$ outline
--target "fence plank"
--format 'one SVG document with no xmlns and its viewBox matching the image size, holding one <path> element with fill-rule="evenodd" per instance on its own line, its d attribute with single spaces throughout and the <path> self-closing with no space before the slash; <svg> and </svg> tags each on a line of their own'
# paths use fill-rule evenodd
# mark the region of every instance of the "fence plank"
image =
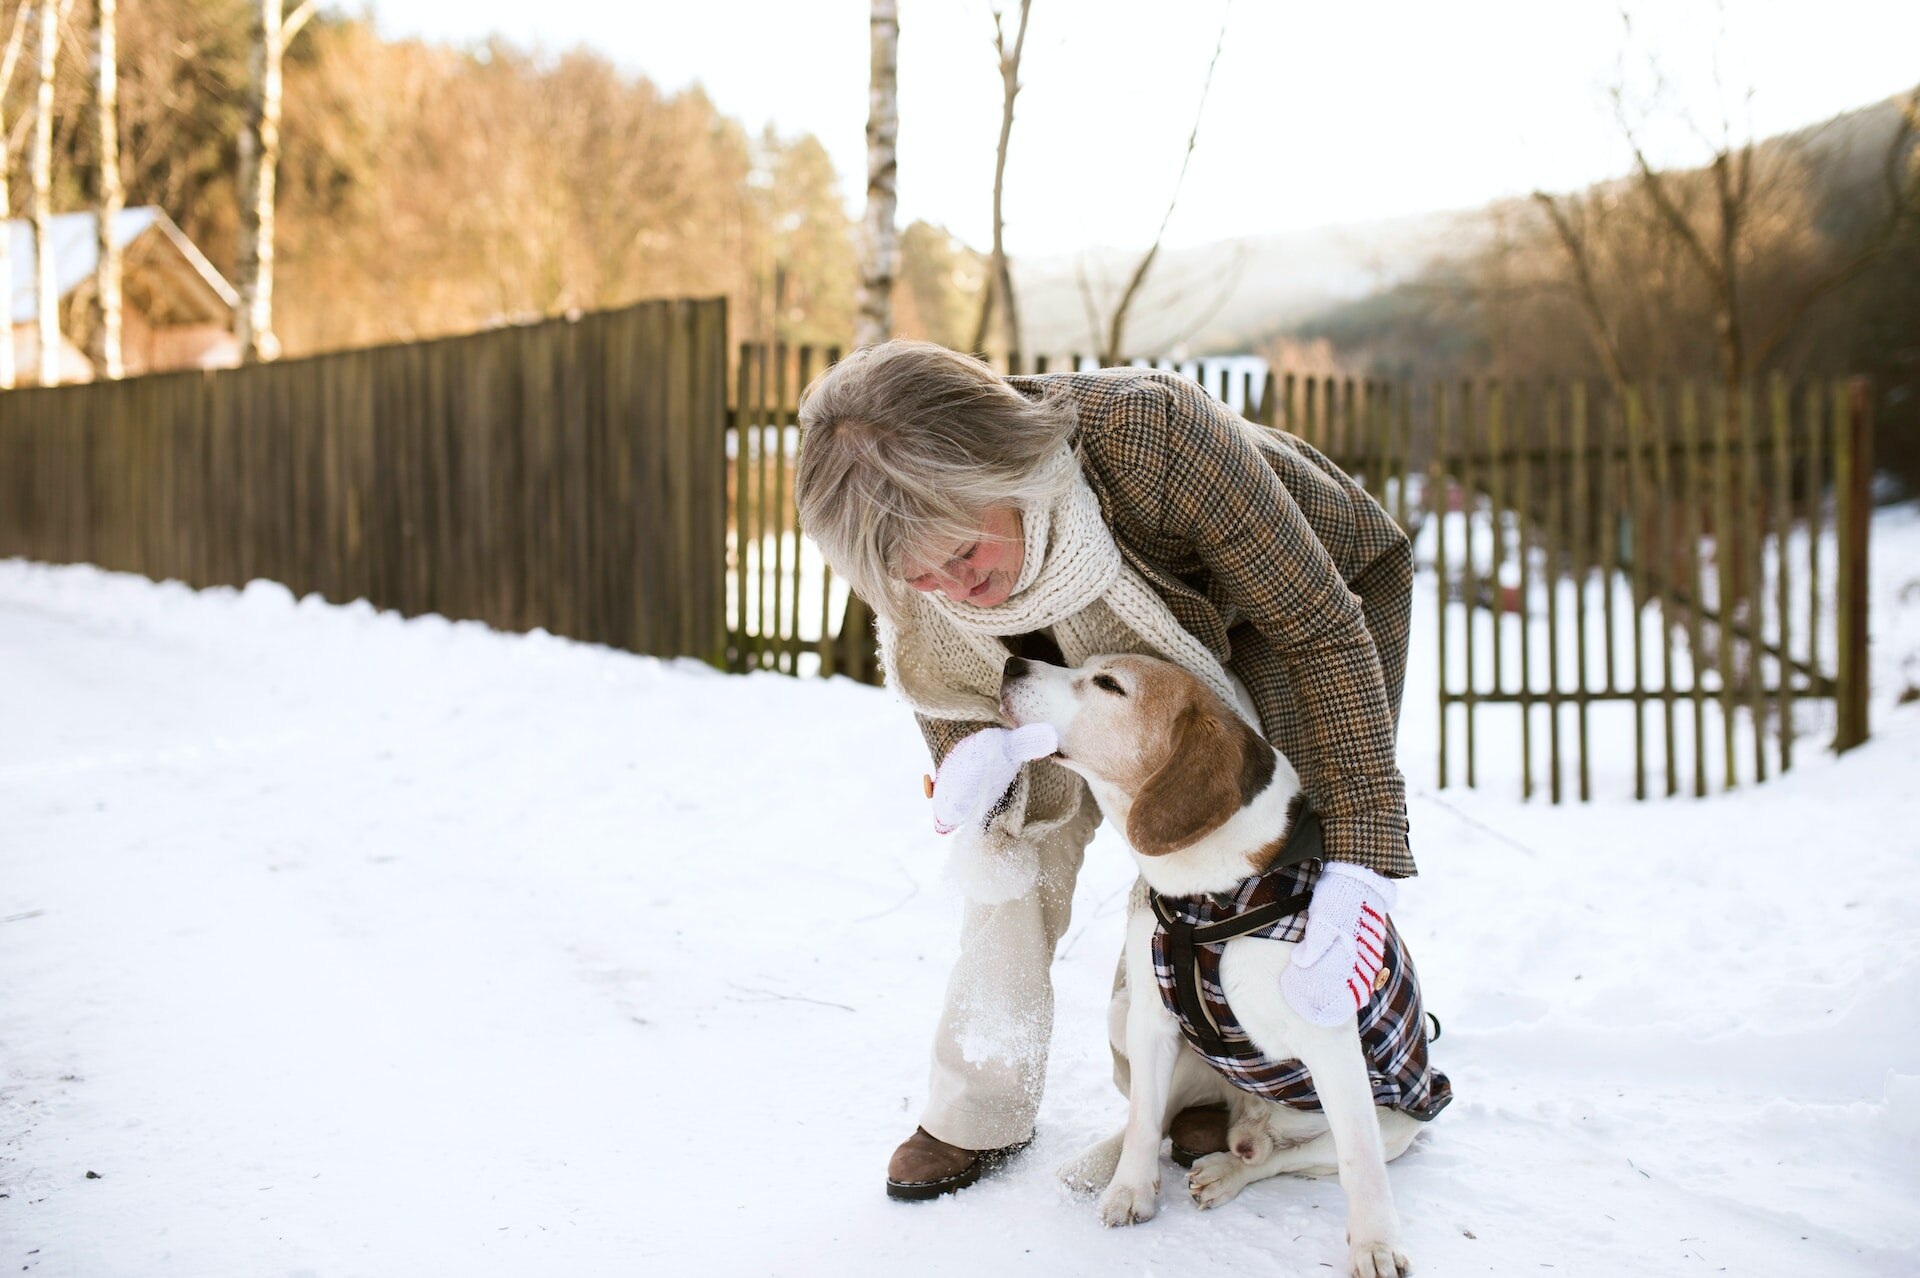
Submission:
<svg viewBox="0 0 1920 1278">
<path fill-rule="evenodd" d="M 1528 456 L 1531 399 L 1526 382 L 1513 383 L 1511 402 L 1511 437 L 1515 446 L 1512 468 L 1514 487 L 1515 535 L 1518 566 L 1517 624 L 1519 653 L 1519 688 L 1523 695 L 1521 706 L 1521 766 L 1523 799 L 1531 799 L 1534 791 L 1532 732 L 1534 690 L 1532 681 L 1530 535 L 1534 505 Z"/>
<path fill-rule="evenodd" d="M 1820 671 L 1821 630 L 1821 555 L 1820 550 L 1827 479 L 1824 469 L 1826 450 L 1823 446 L 1828 428 L 1830 411 L 1837 414 L 1838 410 L 1829 383 L 1817 378 L 1808 382 L 1806 467 L 1808 475 L 1807 536 L 1808 598 L 1807 621 L 1807 666 L 1810 674 Z"/>
<path fill-rule="evenodd" d="M 1710 410 L 1715 423 L 1714 506 L 1714 555 L 1717 573 L 1719 622 L 1716 643 L 1724 759 L 1724 784 L 1728 790 L 1737 786 L 1736 730 L 1731 672 L 1734 638 L 1731 627 L 1735 605 L 1733 573 L 1738 556 L 1733 488 L 1736 465 L 1732 452 L 1733 422 L 1738 407 L 1729 400 L 1723 385 L 1715 384 L 1709 391 Z"/>
<path fill-rule="evenodd" d="M 770 655 L 777 661 L 777 649 L 771 641 L 777 637 L 777 620 L 770 606 L 771 590 L 777 579 L 768 569 L 768 534 L 773 531 L 777 537 L 778 520 L 772 506 L 770 453 L 772 434 L 768 423 L 773 409 L 771 386 L 774 350 L 763 344 L 756 351 L 757 383 L 752 430 L 758 441 L 758 455 L 755 480 L 757 491 L 756 505 L 758 516 L 754 532 L 757 574 L 759 585 L 755 631 L 755 669 L 766 669 Z"/>
<path fill-rule="evenodd" d="M 1674 420 L 1669 387 L 1658 387 L 1647 406 L 1648 425 L 1653 445 L 1653 498 L 1650 515 L 1656 526 L 1653 560 L 1658 566 L 1657 574 L 1660 634 L 1662 724 L 1665 795 L 1677 795 L 1679 788 L 1676 715 L 1674 595 L 1672 587 L 1674 572 L 1673 520 L 1675 495 L 1670 460 Z"/>
<path fill-rule="evenodd" d="M 1776 606 L 1778 618 L 1778 644 L 1782 659 L 1777 664 L 1777 684 L 1781 691 L 1775 710 L 1778 727 L 1779 762 L 1782 773 L 1792 768 L 1793 724 L 1792 671 L 1786 659 L 1791 655 L 1792 617 L 1790 549 L 1791 511 L 1791 449 L 1789 439 L 1791 425 L 1790 390 L 1785 376 L 1776 372 L 1769 382 L 1773 443 L 1772 466 L 1776 576 Z"/>
<path fill-rule="evenodd" d="M 1451 512 L 1448 440 L 1448 392 L 1445 383 L 1436 383 L 1433 393 L 1434 415 L 1434 432 L 1428 472 L 1427 499 L 1429 514 L 1435 529 L 1436 616 L 1435 639 L 1438 668 L 1438 786 L 1443 789 L 1449 784 L 1448 725 L 1450 702 L 1450 671 L 1448 661 L 1449 598 L 1452 584 L 1447 550 L 1447 528 Z"/>
<path fill-rule="evenodd" d="M 1836 581 L 1837 724 L 1834 748 L 1841 753 L 1864 743 L 1868 739 L 1869 669 L 1868 653 L 1869 555 L 1872 459 L 1871 404 L 1865 379 L 1856 378 L 1835 389 L 1836 401 L 1844 400 L 1846 418 L 1836 432 L 1835 449 L 1836 530 L 1840 541 L 1839 560 L 1841 568 Z"/>
<path fill-rule="evenodd" d="M 1704 678 L 1707 662 L 1703 645 L 1702 610 L 1698 603 L 1702 590 L 1702 541 L 1704 536 L 1705 462 L 1698 446 L 1700 441 L 1699 402 L 1692 382 L 1681 385 L 1680 424 L 1684 449 L 1683 526 L 1688 550 L 1688 577 L 1696 600 L 1687 611 L 1688 640 L 1691 669 L 1690 694 L 1693 721 L 1695 797 L 1705 797 L 1708 792 L 1708 770 Z"/>
<path fill-rule="evenodd" d="M 1629 618 L 1632 626 L 1631 645 L 1631 693 L 1634 727 L 1634 756 L 1635 798 L 1647 798 L 1645 651 L 1644 646 L 1644 610 L 1647 593 L 1647 547 L 1643 544 L 1645 517 L 1648 508 L 1641 473 L 1641 459 L 1645 445 L 1644 387 L 1636 384 L 1626 387 L 1624 405 L 1619 406 L 1624 413 L 1626 457 L 1622 478 L 1623 501 L 1626 517 L 1624 524 L 1630 537 Z"/>
<path fill-rule="evenodd" d="M 775 654 L 775 670 L 793 673 L 796 656 L 788 640 L 792 639 L 791 614 L 786 605 L 787 596 L 785 531 L 787 526 L 786 445 L 789 349 L 785 343 L 777 343 L 774 348 L 773 408 L 769 416 L 774 445 L 772 488 L 774 498 L 773 515 L 770 524 L 773 535 L 773 602 L 772 633 L 780 642 Z"/>
<path fill-rule="evenodd" d="M 1564 563 L 1565 532 L 1564 460 L 1562 450 L 1561 390 L 1558 384 L 1550 380 L 1544 387 L 1543 442 L 1546 450 L 1547 516 L 1545 551 L 1547 571 L 1546 615 L 1548 675 L 1549 781 L 1550 802 L 1557 805 L 1564 800 L 1561 730 L 1560 637 L 1559 585 Z"/>
<path fill-rule="evenodd" d="M 1763 546 L 1765 531 L 1764 499 L 1758 479 L 1755 389 L 1751 383 L 1741 383 L 1738 398 L 1740 513 L 1741 536 L 1739 566 L 1746 585 L 1741 602 L 1747 611 L 1745 676 L 1748 711 L 1753 741 L 1754 781 L 1763 783 L 1769 775 L 1765 741 L 1764 662 L 1765 592 Z"/>
<path fill-rule="evenodd" d="M 732 496 L 733 560 L 736 601 L 736 623 L 730 669 L 740 673 L 748 668 L 746 653 L 747 638 L 750 633 L 749 608 L 751 581 L 748 560 L 752 470 L 749 461 L 751 438 L 748 406 L 751 402 L 752 345 L 742 342 L 738 349 L 736 373 L 737 391 L 731 416 L 733 448 L 733 492 Z"/>
<path fill-rule="evenodd" d="M 1579 792 L 1582 802 L 1591 800 L 1591 743 L 1588 701 L 1589 678 L 1587 589 L 1593 563 L 1590 456 L 1587 448 L 1588 384 L 1583 378 L 1572 383 L 1570 408 L 1572 447 L 1571 461 L 1573 502 L 1572 563 L 1576 579 L 1575 608 L 1576 678 L 1576 731 L 1579 749 Z"/>
</svg>

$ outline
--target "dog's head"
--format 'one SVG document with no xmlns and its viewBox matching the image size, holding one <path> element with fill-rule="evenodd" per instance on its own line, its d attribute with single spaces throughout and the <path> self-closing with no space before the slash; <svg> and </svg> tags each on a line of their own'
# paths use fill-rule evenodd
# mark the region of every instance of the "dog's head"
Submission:
<svg viewBox="0 0 1920 1278">
<path fill-rule="evenodd" d="M 1061 743 L 1055 761 L 1088 779 L 1105 814 L 1122 826 L 1131 846 L 1145 856 L 1161 856 L 1186 848 L 1227 822 L 1273 782 L 1276 756 L 1270 744 L 1204 683 L 1175 664 L 1142 655 L 1100 656 L 1072 669 L 1012 657 L 1003 670 L 1000 707 L 1015 727 L 1042 721 L 1054 727 Z"/>
</svg>

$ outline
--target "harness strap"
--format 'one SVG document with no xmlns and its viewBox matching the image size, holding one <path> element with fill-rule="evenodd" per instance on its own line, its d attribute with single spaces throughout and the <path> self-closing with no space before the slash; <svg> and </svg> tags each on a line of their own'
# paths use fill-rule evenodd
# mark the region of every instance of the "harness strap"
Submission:
<svg viewBox="0 0 1920 1278">
<path fill-rule="evenodd" d="M 1193 941 L 1197 944 L 1215 944 L 1260 930 L 1306 910 L 1311 902 L 1312 892 L 1304 892 L 1232 917 L 1192 928 Z"/>
<path fill-rule="evenodd" d="M 1301 893 L 1213 923 L 1197 926 L 1186 921 L 1171 909 L 1158 893 L 1149 893 L 1151 906 L 1165 931 L 1169 961 L 1175 973 L 1174 992 L 1183 1034 L 1204 1054 L 1218 1057 L 1257 1058 L 1261 1051 L 1248 1039 L 1233 1041 L 1223 1038 L 1201 995 L 1196 946 L 1217 944 L 1259 931 L 1308 908 L 1312 893 Z"/>
</svg>

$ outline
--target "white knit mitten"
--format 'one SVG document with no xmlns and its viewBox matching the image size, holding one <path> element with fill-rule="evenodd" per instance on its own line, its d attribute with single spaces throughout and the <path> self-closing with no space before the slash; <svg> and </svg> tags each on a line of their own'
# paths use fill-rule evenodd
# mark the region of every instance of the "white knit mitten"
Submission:
<svg viewBox="0 0 1920 1278">
<path fill-rule="evenodd" d="M 1374 981 L 1383 965 L 1388 915 L 1397 893 L 1391 881 L 1363 867 L 1343 862 L 1327 862 L 1313 891 L 1304 936 L 1294 950 L 1282 978 L 1283 993 L 1294 1010 L 1316 1025 L 1331 1026 L 1358 1012 L 1372 998 Z"/>
<path fill-rule="evenodd" d="M 1058 749 L 1058 737 L 1052 726 L 1038 722 L 1017 729 L 985 728 L 962 740 L 951 749 L 937 772 L 932 797 L 935 830 L 946 835 L 964 826 L 980 824 L 1016 780 L 1023 762 L 1047 756 Z"/>
</svg>

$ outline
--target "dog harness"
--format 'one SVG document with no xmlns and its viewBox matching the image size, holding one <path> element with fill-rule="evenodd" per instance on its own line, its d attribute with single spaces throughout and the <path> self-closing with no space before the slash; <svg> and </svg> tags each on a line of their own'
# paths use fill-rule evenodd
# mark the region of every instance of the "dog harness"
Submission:
<svg viewBox="0 0 1920 1278">
<path fill-rule="evenodd" d="M 1306 1067 L 1299 1059 L 1275 1060 L 1257 1048 L 1233 1014 L 1220 981 L 1220 965 L 1226 942 L 1242 935 L 1298 942 L 1303 936 L 1319 861 L 1280 866 L 1243 881 L 1233 892 L 1179 898 L 1150 894 L 1157 922 L 1151 943 L 1159 993 L 1192 1048 L 1237 1087 L 1296 1109 L 1318 1111 L 1322 1108 Z M 1427 1026 L 1416 973 L 1401 939 L 1389 918 L 1384 962 L 1369 1001 L 1358 1013 L 1358 1028 L 1375 1102 L 1425 1122 L 1435 1118 L 1453 1098 L 1449 1079 L 1429 1064 Z"/>
</svg>

